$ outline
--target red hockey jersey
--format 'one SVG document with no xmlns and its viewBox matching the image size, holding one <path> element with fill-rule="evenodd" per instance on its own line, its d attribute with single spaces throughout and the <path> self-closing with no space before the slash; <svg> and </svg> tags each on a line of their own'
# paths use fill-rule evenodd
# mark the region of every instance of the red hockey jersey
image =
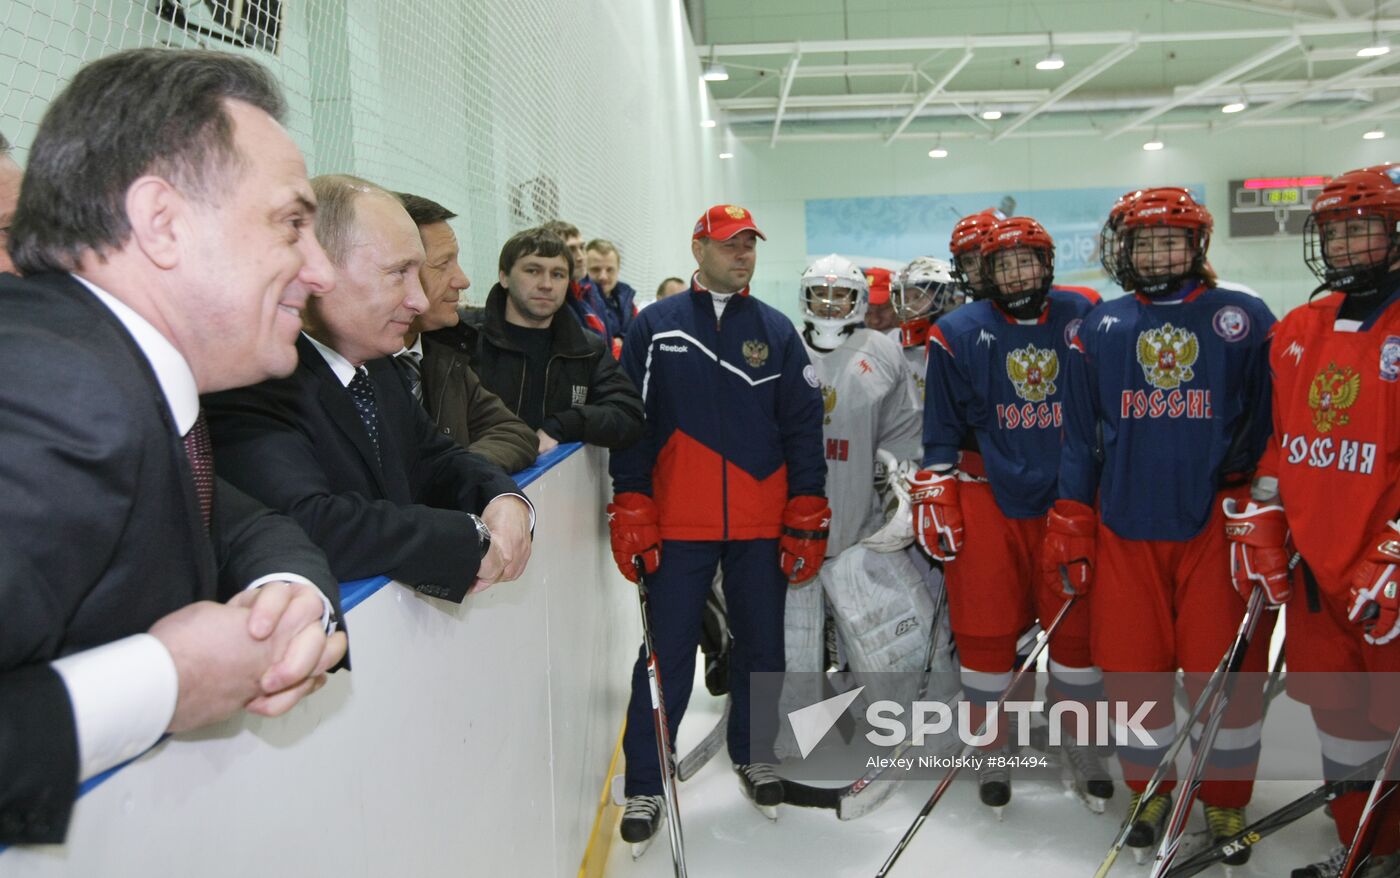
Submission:
<svg viewBox="0 0 1400 878">
<path fill-rule="evenodd" d="M 1346 574 L 1361 556 L 1369 539 L 1400 511 L 1400 309 L 1398 293 L 1355 331 L 1339 330 L 1334 326 L 1343 295 L 1333 294 L 1294 309 L 1273 328 L 1270 356 L 1273 379 L 1274 432 L 1259 469 L 1259 475 L 1277 474 L 1281 497 L 1296 545 L 1324 590 L 1335 594 L 1346 590 Z"/>
</svg>

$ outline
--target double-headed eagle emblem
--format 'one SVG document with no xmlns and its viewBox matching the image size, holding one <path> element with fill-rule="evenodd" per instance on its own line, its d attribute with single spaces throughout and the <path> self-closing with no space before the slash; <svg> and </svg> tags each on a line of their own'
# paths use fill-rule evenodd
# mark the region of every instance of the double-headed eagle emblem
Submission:
<svg viewBox="0 0 1400 878">
<path fill-rule="evenodd" d="M 1358 398 L 1361 384 L 1360 375 L 1349 367 L 1343 368 L 1334 363 L 1330 364 L 1316 375 L 1310 385 L 1308 393 L 1308 405 L 1313 411 L 1315 426 L 1319 433 L 1327 433 L 1335 427 L 1349 424 L 1349 415 L 1344 412 L 1353 406 Z"/>
<path fill-rule="evenodd" d="M 1030 402 L 1040 402 L 1056 392 L 1055 380 L 1059 371 L 1058 355 L 1053 348 L 1041 349 L 1032 344 L 1008 353 L 1006 361 L 1007 374 L 1020 398 Z"/>
<path fill-rule="evenodd" d="M 1174 389 L 1195 378 L 1193 367 L 1199 355 L 1199 346 L 1197 336 L 1188 329 L 1175 327 L 1168 322 L 1161 327 L 1143 332 L 1139 336 L 1137 344 L 1137 358 L 1144 372 L 1145 379 L 1155 387 L 1163 389 Z"/>
</svg>

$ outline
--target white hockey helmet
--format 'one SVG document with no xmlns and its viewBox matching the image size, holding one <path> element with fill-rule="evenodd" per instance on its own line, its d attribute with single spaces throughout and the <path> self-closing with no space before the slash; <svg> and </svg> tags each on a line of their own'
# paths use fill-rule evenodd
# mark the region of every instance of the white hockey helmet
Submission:
<svg viewBox="0 0 1400 878">
<path fill-rule="evenodd" d="M 818 347 L 833 349 L 839 346 L 844 336 L 855 328 L 863 325 L 869 301 L 869 284 L 863 272 L 850 260 L 835 254 L 818 258 L 804 271 L 801 281 L 801 303 L 804 320 L 811 328 L 811 341 Z"/>
<path fill-rule="evenodd" d="M 932 317 L 936 318 L 962 303 L 964 297 L 954 278 L 951 264 L 945 260 L 924 256 L 915 259 L 897 274 L 895 282 L 891 286 L 891 303 L 902 324 Z"/>
</svg>

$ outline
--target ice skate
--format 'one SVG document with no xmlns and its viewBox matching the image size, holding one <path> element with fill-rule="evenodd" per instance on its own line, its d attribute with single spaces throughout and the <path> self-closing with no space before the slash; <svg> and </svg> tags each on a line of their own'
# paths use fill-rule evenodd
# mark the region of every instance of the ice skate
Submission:
<svg viewBox="0 0 1400 878">
<path fill-rule="evenodd" d="M 664 799 L 662 795 L 641 795 L 627 797 L 625 809 L 620 825 L 620 836 L 631 845 L 631 855 L 634 860 L 642 856 L 653 841 L 665 818 Z"/>
<path fill-rule="evenodd" d="M 1243 808 L 1226 808 L 1203 804 L 1209 834 L 1213 844 L 1218 844 L 1242 832 L 1248 823 Z M 1243 865 L 1249 861 L 1252 851 L 1251 847 L 1245 846 L 1227 856 L 1222 862 L 1227 867 Z"/>
<path fill-rule="evenodd" d="M 783 785 L 772 765 L 765 763 L 733 764 L 734 770 L 738 776 L 744 794 L 764 816 L 776 822 L 778 814 L 777 806 L 783 802 Z"/>
<path fill-rule="evenodd" d="M 1062 772 L 1066 789 L 1075 794 L 1093 813 L 1100 814 L 1105 812 L 1107 801 L 1114 796 L 1114 785 L 1102 758 L 1093 746 L 1064 743 L 1061 748 L 1064 761 Z"/>
<path fill-rule="evenodd" d="M 1339 844 L 1330 854 L 1326 860 L 1292 870 L 1290 874 L 1291 878 L 1338 878 L 1345 864 L 1347 847 Z M 1393 854 L 1374 857 L 1355 873 L 1356 878 L 1400 878 L 1400 854 Z"/>
<path fill-rule="evenodd" d="M 1142 808 L 1127 837 L 1126 844 L 1132 850 L 1137 863 L 1141 866 L 1152 856 L 1172 807 L 1172 798 L 1170 794 L 1158 794 L 1151 797 Z M 1140 793 L 1135 792 L 1129 806 L 1130 811 L 1137 805 L 1141 797 Z"/>
</svg>

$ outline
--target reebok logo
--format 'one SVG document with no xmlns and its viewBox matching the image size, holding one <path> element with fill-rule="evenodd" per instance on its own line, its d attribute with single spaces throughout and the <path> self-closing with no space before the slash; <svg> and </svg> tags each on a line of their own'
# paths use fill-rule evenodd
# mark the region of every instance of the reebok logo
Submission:
<svg viewBox="0 0 1400 878">
<path fill-rule="evenodd" d="M 688 345 L 683 344 L 675 345 L 669 344 L 662 342 L 658 346 L 661 351 L 675 353 L 685 353 L 689 350 Z"/>
<path fill-rule="evenodd" d="M 820 742 L 866 687 L 860 686 L 850 691 L 842 693 L 817 703 L 789 712 L 787 718 L 791 726 L 801 757 L 805 759 Z"/>
</svg>

